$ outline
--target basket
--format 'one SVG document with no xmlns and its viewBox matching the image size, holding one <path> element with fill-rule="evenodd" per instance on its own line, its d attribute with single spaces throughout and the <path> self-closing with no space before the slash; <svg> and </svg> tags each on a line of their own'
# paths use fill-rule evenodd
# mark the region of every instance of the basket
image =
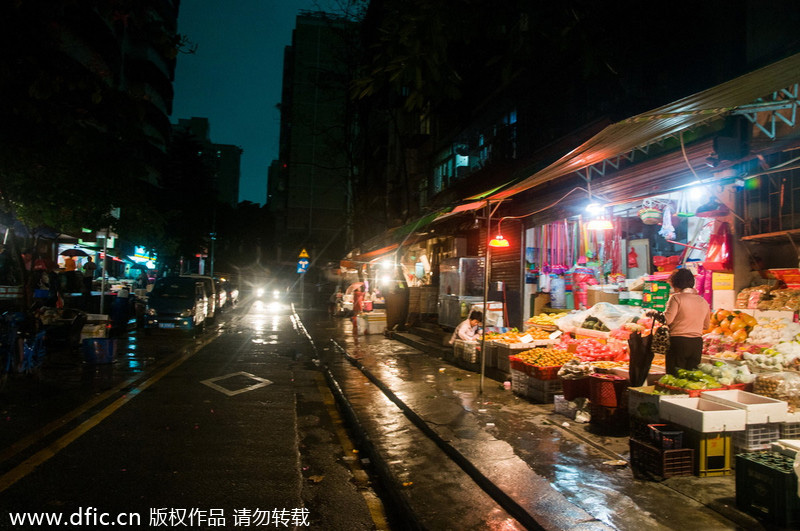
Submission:
<svg viewBox="0 0 800 531">
<path fill-rule="evenodd" d="M 647 208 L 647 207 L 639 210 L 638 214 L 643 223 L 650 225 L 654 225 L 660 223 L 662 220 L 663 215 L 661 211 L 657 209 L 653 208 Z"/>
<path fill-rule="evenodd" d="M 692 476 L 694 469 L 694 450 L 689 448 L 681 449 L 662 450 L 653 446 L 631 438 L 629 442 L 630 449 L 631 467 L 636 470 L 645 472 L 664 479 L 677 476 Z"/>
<path fill-rule="evenodd" d="M 769 449 L 772 443 L 781 438 L 781 424 L 775 423 L 763 424 L 755 424 L 747 425 L 744 431 L 733 432 L 733 444 L 736 452 L 749 452 Z"/>
<path fill-rule="evenodd" d="M 589 377 L 589 398 L 592 404 L 605 407 L 627 407 L 627 396 L 628 380 L 621 377 L 609 374 L 594 374 Z"/>
<path fill-rule="evenodd" d="M 537 366 L 531 365 L 530 376 L 540 380 L 554 380 L 558 379 L 558 372 L 562 366 Z"/>
<path fill-rule="evenodd" d="M 664 450 L 675 449 L 679 449 L 683 448 L 683 431 L 675 427 L 668 424 L 648 424 L 650 439 L 656 447 Z"/>
<path fill-rule="evenodd" d="M 590 380 L 588 376 L 576 379 L 562 379 L 562 385 L 564 397 L 567 401 L 572 401 L 580 397 L 589 397 L 589 390 Z"/>
</svg>

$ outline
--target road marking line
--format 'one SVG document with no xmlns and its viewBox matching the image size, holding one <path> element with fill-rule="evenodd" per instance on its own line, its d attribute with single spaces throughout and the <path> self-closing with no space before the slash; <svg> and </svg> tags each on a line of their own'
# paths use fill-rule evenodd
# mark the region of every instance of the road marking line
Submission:
<svg viewBox="0 0 800 531">
<path fill-rule="evenodd" d="M 216 337 L 210 337 L 197 344 L 193 350 L 187 350 L 177 359 L 159 371 L 123 396 L 113 402 L 75 428 L 0 477 L 0 493 L 1 493 L 55 455 L 64 448 L 104 420 L 144 390 L 151 386 L 198 352 L 209 343 L 216 339 Z"/>
<path fill-rule="evenodd" d="M 385 508 L 382 502 L 375 494 L 371 488 L 366 488 L 362 483 L 367 476 L 366 472 L 363 468 L 359 459 L 346 460 L 354 476 L 358 480 L 359 491 L 365 500 L 376 530 L 386 530 L 390 529 L 387 519 Z M 317 385 L 322 397 L 323 402 L 333 423 L 334 430 L 345 453 L 351 452 L 356 449 L 346 430 L 342 419 L 336 407 L 335 400 L 321 373 L 315 375 Z"/>
<path fill-rule="evenodd" d="M 199 382 L 228 396 L 232 396 L 249 391 L 251 391 L 272 384 L 273 382 L 267 379 L 261 378 L 241 370 L 240 372 L 232 373 L 222 376 L 201 381 Z M 235 376 L 245 376 L 259 383 L 257 383 L 237 390 L 230 390 L 216 383 L 218 381 L 226 379 Z"/>
</svg>

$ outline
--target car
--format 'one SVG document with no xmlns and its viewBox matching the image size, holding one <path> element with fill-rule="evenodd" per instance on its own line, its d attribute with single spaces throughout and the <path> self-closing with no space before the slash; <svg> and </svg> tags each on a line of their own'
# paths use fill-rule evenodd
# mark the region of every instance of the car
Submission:
<svg viewBox="0 0 800 531">
<path fill-rule="evenodd" d="M 215 289 L 217 296 L 217 311 L 222 311 L 226 307 L 228 300 L 228 294 L 227 290 L 223 288 L 223 284 L 220 279 L 214 278 Z"/>
<path fill-rule="evenodd" d="M 215 280 L 211 277 L 206 275 L 192 274 L 183 274 L 182 277 L 195 279 L 202 282 L 205 288 L 206 294 L 208 298 L 208 306 L 206 314 L 206 320 L 212 322 L 215 320 L 218 313 L 218 297 L 215 285 Z"/>
<path fill-rule="evenodd" d="M 223 280 L 222 283 L 223 288 L 227 293 L 227 302 L 231 307 L 238 305 L 239 294 L 239 290 L 231 281 L 227 280 Z"/>
<path fill-rule="evenodd" d="M 153 329 L 181 329 L 193 334 L 203 329 L 207 318 L 208 299 L 203 282 L 193 278 L 177 276 L 158 278 L 148 296 L 144 316 L 144 327 L 146 332 Z"/>
</svg>

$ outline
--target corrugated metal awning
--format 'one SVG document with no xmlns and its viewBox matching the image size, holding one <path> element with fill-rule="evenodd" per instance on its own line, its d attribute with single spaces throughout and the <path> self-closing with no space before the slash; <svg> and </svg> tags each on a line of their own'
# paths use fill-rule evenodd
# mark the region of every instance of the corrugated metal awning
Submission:
<svg viewBox="0 0 800 531">
<path fill-rule="evenodd" d="M 516 184 L 491 195 L 489 200 L 504 199 L 564 175 L 581 170 L 603 161 L 651 144 L 709 120 L 726 116 L 740 108 L 766 96 L 800 82 L 800 53 L 787 58 L 724 83 L 645 113 L 635 116 L 608 126 L 589 140 L 548 166 Z"/>
</svg>

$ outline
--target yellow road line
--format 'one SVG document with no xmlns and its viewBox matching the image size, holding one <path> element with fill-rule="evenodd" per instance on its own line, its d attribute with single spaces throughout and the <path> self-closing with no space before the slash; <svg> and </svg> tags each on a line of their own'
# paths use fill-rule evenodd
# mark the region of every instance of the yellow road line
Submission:
<svg viewBox="0 0 800 531">
<path fill-rule="evenodd" d="M 333 395 L 325 383 L 322 374 L 318 373 L 316 377 L 317 385 L 320 391 L 323 402 L 333 423 L 334 429 L 340 444 L 348 456 L 356 449 L 345 428 L 344 423 L 337 409 Z M 371 488 L 358 488 L 364 498 L 376 530 L 390 530 L 383 503 L 375 494 Z M 353 474 L 357 479 L 361 477 L 366 478 L 366 473 L 362 467 L 359 459 L 346 460 Z"/>
<path fill-rule="evenodd" d="M 4 491 L 55 455 L 64 448 L 97 425 L 144 390 L 155 383 L 195 354 L 205 346 L 217 337 L 211 337 L 205 339 L 193 349 L 187 351 L 176 360 L 157 372 L 125 395 L 119 398 L 66 434 L 45 448 L 41 450 L 2 476 L 0 476 L 0 493 Z"/>
</svg>

